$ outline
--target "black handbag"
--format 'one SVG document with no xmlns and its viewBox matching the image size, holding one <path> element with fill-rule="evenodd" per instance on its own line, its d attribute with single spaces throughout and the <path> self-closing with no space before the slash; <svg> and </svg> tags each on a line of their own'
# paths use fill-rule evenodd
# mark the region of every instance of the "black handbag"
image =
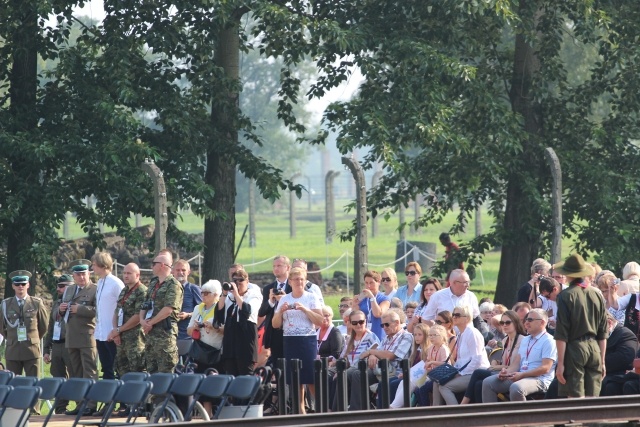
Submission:
<svg viewBox="0 0 640 427">
<path fill-rule="evenodd" d="M 191 360 L 199 364 L 208 366 L 216 364 L 220 361 L 221 355 L 221 350 L 207 344 L 199 340 L 194 339 L 190 348 L 188 355 Z"/>
<path fill-rule="evenodd" d="M 444 385 L 451 380 L 462 370 L 471 362 L 471 359 L 464 365 L 459 369 L 455 367 L 448 363 L 451 353 L 446 359 L 444 364 L 437 367 L 430 371 L 427 375 L 432 381 L 440 385 Z"/>
</svg>

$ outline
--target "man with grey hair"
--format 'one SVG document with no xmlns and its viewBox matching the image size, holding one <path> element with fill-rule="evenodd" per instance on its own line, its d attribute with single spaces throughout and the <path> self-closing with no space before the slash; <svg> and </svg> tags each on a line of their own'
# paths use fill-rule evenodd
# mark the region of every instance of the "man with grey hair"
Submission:
<svg viewBox="0 0 640 427">
<path fill-rule="evenodd" d="M 363 352 L 360 356 L 360 360 L 367 359 L 368 367 L 367 373 L 370 384 L 378 383 L 378 379 L 375 373 L 378 366 L 378 361 L 386 358 L 389 362 L 389 372 L 393 373 L 397 376 L 401 373 L 400 360 L 408 358 L 412 350 L 413 340 L 413 335 L 405 330 L 402 326 L 400 315 L 392 309 L 382 315 L 381 320 L 385 336 L 380 346 L 376 349 L 371 348 Z M 363 403 L 360 391 L 361 377 L 360 370 L 350 370 L 347 380 L 350 385 L 350 390 L 349 411 L 365 409 L 368 402 Z M 367 396 L 363 398 L 368 401 Z"/>
<path fill-rule="evenodd" d="M 546 312 L 539 307 L 530 311 L 525 319 L 525 327 L 530 334 L 523 339 L 513 363 L 511 363 L 509 368 L 503 368 L 499 373 L 484 380 L 482 384 L 482 403 L 498 402 L 497 393 L 509 393 L 510 401 L 525 401 L 527 396 L 539 392 L 545 392 L 554 378 L 554 371 L 558 356 L 555 339 L 546 330 L 548 319 Z"/>
<path fill-rule="evenodd" d="M 477 297 L 474 293 L 468 290 L 470 283 L 470 279 L 468 274 L 464 270 L 456 269 L 451 272 L 449 280 L 450 287 L 439 290 L 432 295 L 426 308 L 423 312 L 422 319 L 432 327 L 438 313 L 445 311 L 452 313 L 454 308 L 463 305 L 469 306 L 475 324 L 480 314 Z"/>
</svg>

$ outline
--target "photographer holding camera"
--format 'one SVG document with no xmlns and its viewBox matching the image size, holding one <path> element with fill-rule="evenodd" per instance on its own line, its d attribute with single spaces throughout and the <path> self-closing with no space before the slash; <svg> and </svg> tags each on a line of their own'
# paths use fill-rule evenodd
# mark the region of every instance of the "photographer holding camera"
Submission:
<svg viewBox="0 0 640 427">
<path fill-rule="evenodd" d="M 236 270 L 232 277 L 232 282 L 223 284 L 223 297 L 218 301 L 215 316 L 215 320 L 224 326 L 225 333 L 222 341 L 223 347 L 222 362 L 223 370 L 226 374 L 238 376 L 251 374 L 257 361 L 257 330 L 258 312 L 262 302 L 262 295 L 259 288 L 255 284 L 250 284 L 247 272 L 243 270 Z"/>
</svg>

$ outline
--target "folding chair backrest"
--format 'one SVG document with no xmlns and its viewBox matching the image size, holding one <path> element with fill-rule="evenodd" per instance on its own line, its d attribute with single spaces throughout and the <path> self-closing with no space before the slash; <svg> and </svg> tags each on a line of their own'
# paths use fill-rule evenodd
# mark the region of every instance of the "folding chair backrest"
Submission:
<svg viewBox="0 0 640 427">
<path fill-rule="evenodd" d="M 247 400 L 251 401 L 257 392 L 261 382 L 261 378 L 253 375 L 245 375 L 243 376 L 239 376 L 234 379 L 229 386 L 225 394 L 228 397 L 240 400 Z"/>
<path fill-rule="evenodd" d="M 22 386 L 35 386 L 39 378 L 27 376 L 15 376 L 9 381 L 9 385 L 11 385 L 15 387 Z"/>
<path fill-rule="evenodd" d="M 15 376 L 13 372 L 9 371 L 0 371 L 0 385 L 7 385 L 11 379 Z"/>
<path fill-rule="evenodd" d="M 148 381 L 153 384 L 152 391 L 152 395 L 163 395 L 167 394 L 170 389 L 172 384 L 177 377 L 177 374 L 169 373 L 155 373 L 150 375 Z"/>
<path fill-rule="evenodd" d="M 4 402 L 10 393 L 13 389 L 13 387 L 8 385 L 0 385 L 0 407 L 2 407 L 4 403 Z"/>
<path fill-rule="evenodd" d="M 12 408 L 19 411 L 17 415 L 17 420 L 14 425 L 16 427 L 20 427 L 24 426 L 30 414 L 30 412 L 36 403 L 40 395 L 41 389 L 36 386 L 16 386 L 11 391 L 3 403 L 3 408 Z"/>
<path fill-rule="evenodd" d="M 204 378 L 200 384 L 196 394 L 198 396 L 202 396 L 210 398 L 218 398 L 223 397 L 230 383 L 233 381 L 234 377 L 231 375 L 211 375 Z"/>
<path fill-rule="evenodd" d="M 95 381 L 93 379 L 85 378 L 70 378 L 63 382 L 59 388 L 55 396 L 55 402 L 53 407 L 57 407 L 57 405 L 60 401 L 69 400 L 77 401 L 80 406 L 85 399 L 85 398 L 89 390 Z M 47 425 L 54 412 L 53 410 L 50 410 L 43 423 L 43 427 Z M 40 380 L 44 381 L 45 379 Z"/>
<path fill-rule="evenodd" d="M 65 381 L 65 378 L 59 377 L 47 377 L 39 380 L 36 385 L 41 388 L 40 399 L 44 400 L 48 400 L 55 399 L 58 392 Z"/>
<path fill-rule="evenodd" d="M 200 384 L 204 378 L 204 374 L 180 374 L 175 380 L 171 386 L 170 393 L 174 395 L 185 396 L 191 396 L 196 393 Z"/>
<path fill-rule="evenodd" d="M 104 379 L 96 382 L 92 385 L 87 394 L 85 399 L 80 407 L 73 426 L 80 424 L 94 424 L 105 425 L 105 419 L 108 418 L 113 407 L 114 398 L 119 388 L 123 383 L 123 381 L 111 379 Z M 104 403 L 107 409 L 104 414 L 101 422 L 90 421 L 84 422 L 79 421 L 90 402 L 99 402 Z"/>
<path fill-rule="evenodd" d="M 149 378 L 149 374 L 145 372 L 135 372 L 131 371 L 133 372 L 127 372 L 119 379 L 125 383 L 131 381 L 145 381 Z"/>
<path fill-rule="evenodd" d="M 113 413 L 112 409 L 115 405 L 115 402 L 119 402 L 122 405 L 128 405 L 131 409 L 126 421 L 125 425 L 133 424 L 130 420 L 137 418 L 139 414 L 140 405 L 146 401 L 152 389 L 153 385 L 150 381 L 135 381 L 131 380 L 122 384 L 115 396 L 112 405 L 107 408 L 106 415 L 103 419 L 103 425 L 109 425 L 108 421 Z"/>
</svg>

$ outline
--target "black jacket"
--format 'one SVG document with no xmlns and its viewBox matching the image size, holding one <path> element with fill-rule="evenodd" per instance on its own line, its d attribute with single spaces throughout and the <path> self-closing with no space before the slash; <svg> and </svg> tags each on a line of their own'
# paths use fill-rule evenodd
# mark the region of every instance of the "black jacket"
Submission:
<svg viewBox="0 0 640 427">
<path fill-rule="evenodd" d="M 625 374 L 625 371 L 633 369 L 633 361 L 636 355 L 638 348 L 638 342 L 635 334 L 627 328 L 617 324 L 607 341 L 605 359 L 606 375 L 614 375 Z"/>
</svg>

